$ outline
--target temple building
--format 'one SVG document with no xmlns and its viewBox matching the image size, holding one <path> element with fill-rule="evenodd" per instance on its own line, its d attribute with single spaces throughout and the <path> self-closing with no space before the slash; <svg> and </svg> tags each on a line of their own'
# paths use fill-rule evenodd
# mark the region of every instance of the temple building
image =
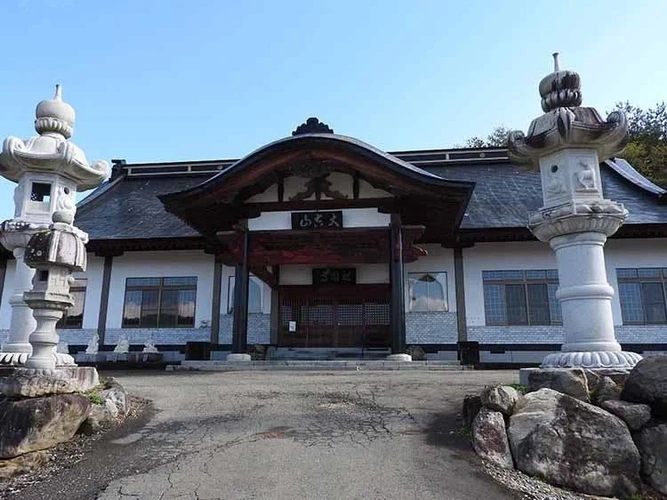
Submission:
<svg viewBox="0 0 667 500">
<path fill-rule="evenodd" d="M 112 348 L 123 335 L 139 346 L 151 338 L 160 349 L 181 349 L 189 340 L 210 342 L 216 350 L 245 352 L 247 344 L 275 345 L 277 356 L 302 351 L 335 353 L 403 352 L 406 346 L 419 345 L 431 356 L 456 359 L 458 342 L 479 341 L 483 362 L 536 362 L 563 343 L 560 307 L 554 296 L 559 283 L 555 258 L 548 246 L 537 241 L 527 228 L 527 214 L 541 206 L 540 173 L 512 164 L 505 148 L 383 152 L 356 139 L 337 134 L 312 117 L 289 136 L 262 147 L 240 160 L 134 164 L 114 160 L 110 179 L 78 204 L 76 224 L 90 235 L 88 269 L 71 288 L 76 302 L 60 322 L 60 339 L 83 347 L 96 332 L 102 344 Z M 667 208 L 664 190 L 648 181 L 620 157 L 599 165 L 604 194 L 628 208 L 628 220 L 606 245 L 607 276 L 617 292 L 612 303 L 617 338 L 626 349 L 644 352 L 667 350 L 667 239 Z M 14 260 L 2 260 L 1 329 L 7 335 Z"/>
<path fill-rule="evenodd" d="M 97 334 L 101 350 L 111 350 L 120 340 L 133 346 L 155 345 L 161 351 L 184 351 L 188 342 L 208 343 L 215 356 L 244 355 L 262 344 L 271 357 L 402 356 L 408 346 L 420 346 L 430 358 L 457 359 L 462 346 L 478 343 L 482 363 L 536 363 L 564 344 L 563 317 L 558 299 L 559 271 L 555 254 L 528 229 L 529 217 L 544 204 L 541 172 L 514 163 L 506 148 L 417 150 L 386 153 L 357 139 L 338 134 L 316 118 L 310 118 L 289 135 L 236 160 L 132 164 L 114 159 L 110 177 L 76 206 L 76 225 L 89 235 L 87 271 L 77 274 L 70 290 L 75 302 L 58 324 L 60 337 L 74 350 L 85 348 Z M 667 351 L 667 191 L 647 180 L 622 158 L 613 156 L 595 165 L 580 162 L 571 177 L 545 186 L 544 199 L 566 199 L 570 189 L 593 219 L 601 199 L 615 210 L 622 226 L 606 242 L 602 267 L 606 269 L 615 335 L 624 350 L 645 354 Z M 7 344 L 16 262 L 6 250 L 0 256 L 0 343 Z M 38 178 L 16 189 L 29 189 L 28 209 L 49 215 L 56 210 L 52 185 Z M 542 207 L 540 220 L 564 216 Z M 580 108 L 580 116 L 600 118 L 592 108 Z M 575 87 L 567 90 L 581 103 L 577 75 Z M 576 116 L 564 106 L 552 116 Z M 540 130 L 531 130 L 533 144 L 540 141 Z"/>
</svg>

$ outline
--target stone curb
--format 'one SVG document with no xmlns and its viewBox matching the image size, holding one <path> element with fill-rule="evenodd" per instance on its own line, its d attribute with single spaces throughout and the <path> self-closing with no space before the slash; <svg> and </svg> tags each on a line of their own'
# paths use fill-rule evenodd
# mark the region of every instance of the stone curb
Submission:
<svg viewBox="0 0 667 500">
<path fill-rule="evenodd" d="M 281 361 L 261 361 L 239 362 L 215 361 L 184 361 L 179 365 L 167 365 L 167 371 L 290 371 L 309 370 L 332 371 L 389 371 L 393 370 L 446 371 L 459 371 L 471 368 L 461 366 L 458 362 L 448 361 L 420 361 L 406 362 L 384 361 L 321 361 L 283 360 Z"/>
</svg>

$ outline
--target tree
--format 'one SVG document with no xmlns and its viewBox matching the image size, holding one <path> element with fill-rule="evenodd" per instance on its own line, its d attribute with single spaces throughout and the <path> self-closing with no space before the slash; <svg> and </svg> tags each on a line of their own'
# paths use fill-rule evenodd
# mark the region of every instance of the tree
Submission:
<svg viewBox="0 0 667 500">
<path fill-rule="evenodd" d="M 663 102 L 658 104 L 653 108 L 643 109 L 633 106 L 628 101 L 624 103 L 620 102 L 616 104 L 615 110 L 623 111 L 628 118 L 629 141 L 626 147 L 619 156 L 625 159 L 642 174 L 660 186 L 667 187 L 667 105 Z"/>
<path fill-rule="evenodd" d="M 465 143 L 464 147 L 469 148 L 496 147 L 506 147 L 507 143 L 508 135 L 511 130 L 506 127 L 501 125 L 494 128 L 491 133 L 485 138 L 481 138 L 477 136 L 468 139 Z"/>
</svg>

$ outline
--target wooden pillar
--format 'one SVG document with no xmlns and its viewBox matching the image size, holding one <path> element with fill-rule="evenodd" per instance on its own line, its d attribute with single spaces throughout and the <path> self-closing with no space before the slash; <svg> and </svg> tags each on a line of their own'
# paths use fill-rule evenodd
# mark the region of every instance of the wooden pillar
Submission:
<svg viewBox="0 0 667 500">
<path fill-rule="evenodd" d="M 391 292 L 390 313 L 390 343 L 392 354 L 405 354 L 406 342 L 404 277 L 403 258 L 402 230 L 400 220 L 396 214 L 392 214 L 392 221 L 389 231 L 389 268 Z"/>
<path fill-rule="evenodd" d="M 110 290 L 110 284 L 113 262 L 113 257 L 122 255 L 122 252 L 111 254 L 103 254 L 104 260 L 103 275 L 102 282 L 100 303 L 98 319 L 97 332 L 99 340 L 99 347 L 102 348 L 105 343 L 105 339 L 109 298 Z"/>
<path fill-rule="evenodd" d="M 462 247 L 454 247 L 454 267 L 455 289 L 457 312 L 458 341 L 463 342 L 467 341 L 466 308 L 465 299 L 464 274 Z"/>
<path fill-rule="evenodd" d="M 211 327 L 210 340 L 212 344 L 218 344 L 219 342 L 220 321 L 221 305 L 222 277 L 223 264 L 219 257 L 215 255 L 213 278 L 213 290 L 211 308 Z"/>
<path fill-rule="evenodd" d="M 248 303 L 249 271 L 248 261 L 249 243 L 249 231 L 245 228 L 241 234 L 242 248 L 242 256 L 241 261 L 235 267 L 234 306 L 233 315 L 232 354 L 246 353 L 247 349 L 247 337 Z"/>
<path fill-rule="evenodd" d="M 280 280 L 280 266 L 273 266 L 273 271 L 272 273 L 275 277 L 277 286 L 271 289 L 270 326 L 270 344 L 277 345 L 280 325 L 280 290 L 279 286 Z"/>
</svg>

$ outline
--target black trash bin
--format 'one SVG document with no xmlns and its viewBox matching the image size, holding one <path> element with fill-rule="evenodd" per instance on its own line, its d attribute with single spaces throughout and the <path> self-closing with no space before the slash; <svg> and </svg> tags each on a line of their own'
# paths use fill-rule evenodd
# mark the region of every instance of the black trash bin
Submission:
<svg viewBox="0 0 667 500">
<path fill-rule="evenodd" d="M 185 358 L 187 360 L 210 360 L 211 344 L 210 342 L 198 341 L 186 341 Z"/>
<path fill-rule="evenodd" d="M 459 360 L 462 365 L 471 365 L 475 366 L 479 365 L 479 342 L 473 341 L 459 341 L 458 344 L 458 354 Z"/>
</svg>

